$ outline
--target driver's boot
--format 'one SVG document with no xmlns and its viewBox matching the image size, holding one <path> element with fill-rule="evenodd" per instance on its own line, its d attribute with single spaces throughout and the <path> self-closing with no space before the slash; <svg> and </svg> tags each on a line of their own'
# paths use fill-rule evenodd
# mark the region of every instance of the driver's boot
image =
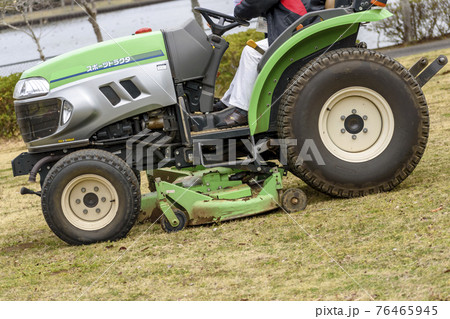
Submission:
<svg viewBox="0 0 450 319">
<path fill-rule="evenodd" d="M 240 126 L 244 125 L 248 123 L 248 112 L 239 108 L 235 107 L 233 108 L 229 108 L 223 111 L 215 113 L 214 115 L 216 123 L 216 127 L 221 129 L 226 128 Z"/>
<path fill-rule="evenodd" d="M 213 105 L 213 112 L 219 112 L 229 107 L 220 100 L 218 102 Z"/>
<path fill-rule="evenodd" d="M 212 112 L 208 114 L 198 114 L 190 116 L 191 126 L 191 130 L 195 132 L 217 128 L 222 129 L 230 127 L 242 126 L 248 123 L 247 114 L 248 112 L 239 108 L 235 107 L 229 107 L 217 112 Z"/>
</svg>

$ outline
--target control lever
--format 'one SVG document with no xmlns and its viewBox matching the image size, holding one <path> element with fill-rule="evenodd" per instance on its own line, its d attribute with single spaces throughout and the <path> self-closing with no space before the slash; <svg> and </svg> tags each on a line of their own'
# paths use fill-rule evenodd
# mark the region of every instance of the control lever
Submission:
<svg viewBox="0 0 450 319">
<path fill-rule="evenodd" d="M 41 197 L 41 193 L 40 191 L 36 192 L 32 190 L 25 187 L 22 187 L 20 191 L 20 194 L 23 195 L 36 195 L 40 197 Z"/>
<path fill-rule="evenodd" d="M 258 52 L 262 55 L 266 54 L 265 53 L 265 52 L 262 48 L 258 46 L 256 42 L 253 40 L 248 40 L 246 44 L 257 51 Z"/>
</svg>

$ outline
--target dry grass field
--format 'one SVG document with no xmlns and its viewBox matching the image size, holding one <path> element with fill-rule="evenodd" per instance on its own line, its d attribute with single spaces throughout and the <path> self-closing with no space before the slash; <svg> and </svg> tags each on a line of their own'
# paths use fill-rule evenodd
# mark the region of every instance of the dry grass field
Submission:
<svg viewBox="0 0 450 319">
<path fill-rule="evenodd" d="M 427 150 L 421 162 L 411 176 L 392 192 L 353 199 L 333 199 L 312 190 L 299 180 L 289 176 L 285 186 L 299 186 L 308 194 L 309 204 L 305 211 L 288 216 L 281 210 L 255 217 L 214 225 L 188 228 L 178 233 L 166 235 L 157 224 L 145 223 L 136 225 L 126 239 L 116 242 L 74 247 L 69 246 L 57 238 L 47 226 L 41 212 L 39 199 L 35 196 L 19 196 L 21 186 L 38 187 L 27 183 L 27 177 L 13 178 L 9 162 L 25 149 L 21 140 L 2 141 L 0 148 L 0 300 L 372 300 L 448 300 L 450 296 L 450 221 L 449 217 L 450 167 L 450 67 L 448 66 L 425 87 L 431 115 L 431 132 Z M 410 67 L 419 56 L 400 59 L 403 64 Z M 450 56 L 450 49 L 438 53 Z M 437 52 L 427 54 L 431 58 L 437 56 Z"/>
</svg>

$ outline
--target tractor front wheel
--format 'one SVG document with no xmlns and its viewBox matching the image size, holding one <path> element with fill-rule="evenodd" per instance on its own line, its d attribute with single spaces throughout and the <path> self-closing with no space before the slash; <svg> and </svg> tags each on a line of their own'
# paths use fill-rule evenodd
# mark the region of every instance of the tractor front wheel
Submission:
<svg viewBox="0 0 450 319">
<path fill-rule="evenodd" d="M 70 244 L 89 244 L 102 241 L 115 240 L 125 237 L 134 224 L 140 211 L 140 191 L 138 179 L 131 168 L 121 159 L 114 155 L 105 151 L 97 150 L 82 150 L 70 154 L 63 158 L 53 166 L 46 178 L 42 190 L 42 208 L 44 216 L 49 226 L 58 237 Z"/>
<path fill-rule="evenodd" d="M 419 85 L 412 75 L 398 62 L 375 51 L 353 48 L 348 48 L 330 52 L 311 62 L 299 71 L 288 87 L 280 106 L 278 124 L 280 137 L 288 140 L 288 164 L 292 172 L 314 188 L 329 195 L 340 197 L 353 197 L 391 190 L 408 177 L 419 162 L 425 150 L 429 128 L 429 120 L 427 103 Z"/>
</svg>

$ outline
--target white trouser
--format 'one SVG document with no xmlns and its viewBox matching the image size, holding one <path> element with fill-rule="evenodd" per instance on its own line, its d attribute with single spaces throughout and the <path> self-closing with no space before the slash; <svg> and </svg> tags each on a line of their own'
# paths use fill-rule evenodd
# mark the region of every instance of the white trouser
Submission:
<svg viewBox="0 0 450 319">
<path fill-rule="evenodd" d="M 252 91 L 258 74 L 257 67 L 262 57 L 262 55 L 252 48 L 246 45 L 242 53 L 239 66 L 229 88 L 221 100 L 227 107 L 237 107 L 248 112 Z M 257 42 L 258 46 L 262 48 L 265 52 L 268 48 L 268 40 L 266 39 Z"/>
</svg>

